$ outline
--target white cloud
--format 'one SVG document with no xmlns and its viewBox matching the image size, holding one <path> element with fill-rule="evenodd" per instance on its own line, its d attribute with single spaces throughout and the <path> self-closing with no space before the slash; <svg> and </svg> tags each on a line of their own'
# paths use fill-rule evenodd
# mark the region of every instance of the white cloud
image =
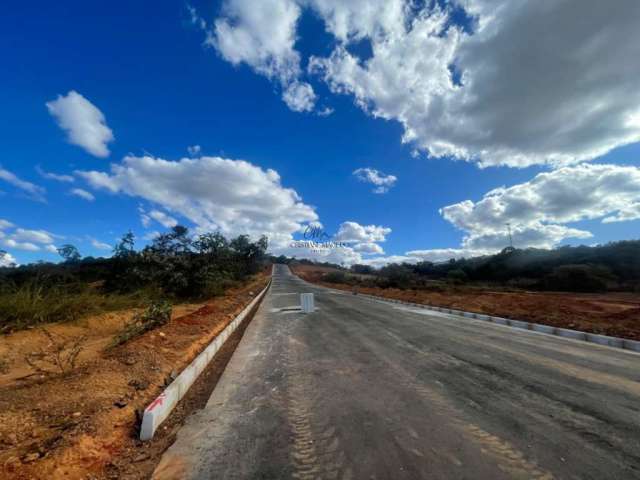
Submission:
<svg viewBox="0 0 640 480">
<path fill-rule="evenodd" d="M 296 36 L 296 25 L 302 10 L 295 0 L 264 0 L 257 2 L 250 0 L 226 0 L 223 5 L 222 16 L 215 21 L 206 43 L 216 48 L 222 57 L 234 65 L 245 63 L 258 73 L 279 82 L 283 90 L 283 99 L 293 111 L 311 111 L 316 97 L 310 84 L 298 81 L 301 73 L 300 62 L 300 54 L 295 50 Z"/>
<path fill-rule="evenodd" d="M 308 2 L 324 21 L 326 29 L 342 42 L 357 41 L 368 37 L 377 38 L 402 29 L 405 18 L 406 3 L 401 0 L 351 0 L 347 2 L 343 0 L 312 0 Z"/>
<path fill-rule="evenodd" d="M 407 18 L 409 29 L 387 28 L 387 34 L 371 38 L 374 57 L 363 64 L 339 45 L 329 59 L 315 59 L 311 65 L 327 80 L 334 91 L 353 94 L 359 104 L 376 116 L 400 121 L 405 127 L 404 141 L 412 141 L 435 157 L 448 156 L 477 161 L 484 165 L 522 166 L 546 163 L 563 164 L 596 158 L 614 147 L 640 141 L 640 93 L 636 87 L 640 63 L 627 61 L 637 56 L 635 46 L 640 40 L 637 24 L 640 5 L 630 0 L 624 2 L 624 7 L 614 9 L 599 0 L 569 0 L 548 5 L 543 2 L 517 2 L 502 0 L 468 0 L 463 2 L 477 17 L 476 31 L 470 35 L 451 27 L 448 13 L 437 8 L 425 15 Z M 452 80 L 451 65 L 461 74 L 461 85 Z M 576 10 L 581 12 L 579 20 L 575 16 Z"/>
<path fill-rule="evenodd" d="M 318 111 L 317 110 L 317 115 L 321 117 L 327 117 L 333 114 L 334 113 L 334 109 L 330 107 L 325 107 Z"/>
<path fill-rule="evenodd" d="M 20 228 L 5 220 L 0 219 L 0 246 L 14 249 L 30 251 L 39 251 L 42 249 L 49 251 L 54 241 L 55 235 L 45 230 L 36 230 Z"/>
<path fill-rule="evenodd" d="M 43 178 L 60 182 L 71 183 L 75 181 L 74 177 L 70 175 L 62 174 L 57 174 L 49 172 L 44 171 L 40 166 L 36 166 L 36 170 Z"/>
<path fill-rule="evenodd" d="M 305 204 L 294 190 L 281 185 L 278 173 L 270 169 L 264 170 L 246 161 L 211 157 L 173 161 L 148 156 L 142 157 L 127 156 L 120 164 L 113 164 L 110 174 L 102 172 L 78 172 L 79 176 L 85 178 L 93 187 L 141 198 L 182 216 L 194 223 L 201 230 L 213 231 L 218 229 L 226 235 L 248 234 L 255 238 L 263 234 L 268 235 L 272 249 L 285 248 L 293 238 L 293 234 L 302 230 L 304 224 L 319 220 L 313 208 Z"/>
<path fill-rule="evenodd" d="M 66 131 L 70 143 L 81 147 L 89 153 L 97 157 L 107 157 L 110 153 L 107 147 L 108 143 L 114 140 L 113 133 L 107 125 L 103 113 L 93 104 L 80 94 L 72 90 L 65 96 L 59 95 L 57 99 L 46 103 L 49 112 L 56 120 L 60 128 Z"/>
<path fill-rule="evenodd" d="M 148 213 L 149 217 L 155 220 L 166 228 L 170 228 L 176 226 L 179 222 L 174 218 L 161 211 L 157 210 L 153 210 Z"/>
<path fill-rule="evenodd" d="M 640 2 L 623 0 L 619 9 L 599 0 L 568 0 L 553 3 L 498 0 L 461 0 L 449 2 L 411 2 L 407 0 L 270 0 L 256 3 L 249 0 L 228 0 L 210 38 L 224 58 L 234 64 L 246 63 L 260 74 L 280 79 L 284 87 L 302 79 L 301 54 L 296 50 L 297 26 L 303 8 L 313 9 L 337 43 L 331 56 L 308 58 L 308 71 L 321 77 L 335 93 L 352 95 L 358 105 L 373 116 L 399 121 L 405 128 L 403 139 L 434 157 L 449 156 L 477 162 L 482 166 L 505 165 L 520 167 L 536 164 L 564 165 L 596 158 L 619 146 L 640 141 L 640 90 L 636 87 L 640 63 L 635 61 L 640 34 L 637 24 Z M 350 47 L 356 42 L 367 42 L 371 48 L 372 58 L 359 58 Z M 452 13 L 454 6 L 465 8 L 471 27 L 468 32 L 458 23 L 459 11 Z"/>
<path fill-rule="evenodd" d="M 160 232 L 156 231 L 149 231 L 142 237 L 144 240 L 151 241 L 153 240 L 160 235 Z"/>
<path fill-rule="evenodd" d="M 2 219 L 0 219 L 0 231 L 10 228 L 14 226 L 14 224 L 6 220 Z"/>
<path fill-rule="evenodd" d="M 15 258 L 10 253 L 6 252 L 0 252 L 0 267 L 12 267 L 17 265 L 17 262 Z"/>
<path fill-rule="evenodd" d="M 375 187 L 372 192 L 379 194 L 387 193 L 390 188 L 394 186 L 397 180 L 397 177 L 392 175 L 386 175 L 376 169 L 368 168 L 359 168 L 352 173 L 359 180 L 363 182 L 373 184 Z"/>
<path fill-rule="evenodd" d="M 640 219 L 640 168 L 630 166 L 583 164 L 538 174 L 530 181 L 512 186 L 499 188 L 489 192 L 478 202 L 468 200 L 442 208 L 440 212 L 446 220 L 467 233 L 462 244 L 468 248 L 500 248 L 509 244 L 506 223 L 511 223 L 514 244 L 519 247 L 533 246 L 547 248 L 554 246 L 566 238 L 587 238 L 591 236 L 590 232 L 569 227 L 565 225 L 584 220 L 602 219 L 604 223 Z"/>
<path fill-rule="evenodd" d="M 358 243 L 353 246 L 353 249 L 357 252 L 364 254 L 372 254 L 370 255 L 384 254 L 384 251 L 382 247 L 376 243 L 372 242 L 366 242 L 364 243 Z"/>
<path fill-rule="evenodd" d="M 195 157 L 199 155 L 201 152 L 201 146 L 199 145 L 195 145 L 191 146 L 188 146 L 187 149 L 188 152 L 191 157 Z"/>
<path fill-rule="evenodd" d="M 107 251 L 112 250 L 112 246 L 106 243 L 100 241 L 94 238 L 90 238 L 91 245 L 95 248 L 100 250 L 104 250 Z"/>
<path fill-rule="evenodd" d="M 283 99 L 290 109 L 297 112 L 305 112 L 312 111 L 316 100 L 316 96 L 310 84 L 303 82 L 297 82 L 297 81 L 288 85 L 284 90 L 283 95 Z"/>
<path fill-rule="evenodd" d="M 55 245 L 51 244 L 44 246 L 44 250 L 50 253 L 52 253 L 57 254 L 58 252 L 57 248 Z"/>
<path fill-rule="evenodd" d="M 75 188 L 71 190 L 70 189 L 70 194 L 77 196 L 85 200 L 89 201 L 93 201 L 95 200 L 95 196 L 91 193 L 83 189 L 79 188 Z"/>
<path fill-rule="evenodd" d="M 12 238 L 5 238 L 2 243 L 8 248 L 11 248 L 28 251 L 39 251 L 41 247 L 31 242 L 19 242 Z"/>
<path fill-rule="evenodd" d="M 12 239 L 19 241 L 33 242 L 43 244 L 53 243 L 53 234 L 50 233 L 44 230 L 32 230 L 20 228 L 17 228 L 12 235 Z"/>
<path fill-rule="evenodd" d="M 391 229 L 385 227 L 373 225 L 364 226 L 352 221 L 346 221 L 341 224 L 334 238 L 337 241 L 348 243 L 366 243 L 385 242 L 387 234 L 391 233 Z"/>
<path fill-rule="evenodd" d="M 3 180 L 12 185 L 28 193 L 32 199 L 40 201 L 44 201 L 44 195 L 45 191 L 43 188 L 32 183 L 21 179 L 13 173 L 1 167 L 0 168 L 0 180 Z"/>
</svg>

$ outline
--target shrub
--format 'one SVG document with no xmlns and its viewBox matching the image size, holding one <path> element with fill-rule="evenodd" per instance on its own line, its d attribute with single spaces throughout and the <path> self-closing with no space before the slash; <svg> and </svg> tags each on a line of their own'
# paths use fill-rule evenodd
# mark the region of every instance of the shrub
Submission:
<svg viewBox="0 0 640 480">
<path fill-rule="evenodd" d="M 47 342 L 46 346 L 36 351 L 25 355 L 25 360 L 30 367 L 35 371 L 39 373 L 53 373 L 66 374 L 70 372 L 75 368 L 78 357 L 83 348 L 87 338 L 86 336 L 69 337 L 51 332 L 43 328 L 41 331 L 45 337 Z"/>
<path fill-rule="evenodd" d="M 340 271 L 332 271 L 334 272 L 330 272 L 326 273 L 323 277 L 323 280 L 329 283 L 332 283 L 343 284 L 347 283 L 347 277 L 345 273 Z"/>
<path fill-rule="evenodd" d="M 447 274 L 447 281 L 448 281 L 455 284 L 461 284 L 467 281 L 468 280 L 468 276 L 467 275 L 463 270 L 459 269 L 453 269 L 455 270 L 450 270 Z"/>
<path fill-rule="evenodd" d="M 598 292 L 607 290 L 607 284 L 612 278 L 611 272 L 606 268 L 601 266 L 587 265 L 564 265 L 555 268 L 552 273 L 547 276 L 542 283 L 543 288 L 551 290 L 582 292 Z"/>
<path fill-rule="evenodd" d="M 152 330 L 166 324 L 171 319 L 172 307 L 168 302 L 164 301 L 153 302 L 148 306 L 146 310 L 133 316 L 131 320 L 118 335 L 116 335 L 110 345 L 111 348 L 125 343 L 143 334 L 148 331 Z"/>
<path fill-rule="evenodd" d="M 410 288 L 414 280 L 414 275 L 411 267 L 404 264 L 400 265 L 396 264 L 390 264 L 380 269 L 380 275 L 382 278 L 378 285 L 384 288 L 394 288 L 405 289 Z"/>
</svg>

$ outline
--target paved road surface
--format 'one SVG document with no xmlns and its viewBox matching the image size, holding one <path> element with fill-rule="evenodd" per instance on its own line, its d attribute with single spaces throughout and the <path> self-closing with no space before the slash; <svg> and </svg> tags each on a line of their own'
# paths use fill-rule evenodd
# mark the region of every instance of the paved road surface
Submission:
<svg viewBox="0 0 640 480">
<path fill-rule="evenodd" d="M 165 454 L 153 477 L 159 479 L 421 479 L 623 479 L 640 478 L 640 355 L 599 346 L 371 300 L 308 285 L 281 266 L 276 266 L 273 284 L 204 410 L 192 417 L 180 431 L 176 442 Z M 291 308 L 299 305 L 299 292 L 314 292 L 318 311 L 305 315 Z"/>
</svg>

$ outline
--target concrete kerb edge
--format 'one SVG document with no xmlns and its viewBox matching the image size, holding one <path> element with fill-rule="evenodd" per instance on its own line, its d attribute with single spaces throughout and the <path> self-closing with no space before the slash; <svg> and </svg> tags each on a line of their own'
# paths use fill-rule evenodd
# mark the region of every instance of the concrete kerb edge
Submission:
<svg viewBox="0 0 640 480">
<path fill-rule="evenodd" d="M 144 441 L 152 439 L 159 426 L 168 416 L 199 376 L 205 369 L 228 338 L 263 298 L 271 285 L 271 278 L 268 284 L 234 319 L 209 344 L 176 378 L 161 394 L 148 405 L 144 412 L 140 430 L 140 440 Z"/>
<path fill-rule="evenodd" d="M 596 334 L 574 330 L 557 328 L 549 325 L 540 324 L 518 320 L 502 318 L 478 313 L 455 310 L 449 308 L 430 305 L 418 304 L 366 294 L 360 294 L 360 296 L 380 302 L 387 303 L 396 303 L 414 307 L 418 307 L 462 317 L 474 319 L 482 321 L 487 321 L 510 328 L 525 329 L 540 333 L 583 341 L 613 348 L 640 352 L 640 341 L 631 340 L 622 338 Z M 346 291 L 312 284 L 303 280 L 306 284 L 338 292 L 343 293 Z"/>
</svg>

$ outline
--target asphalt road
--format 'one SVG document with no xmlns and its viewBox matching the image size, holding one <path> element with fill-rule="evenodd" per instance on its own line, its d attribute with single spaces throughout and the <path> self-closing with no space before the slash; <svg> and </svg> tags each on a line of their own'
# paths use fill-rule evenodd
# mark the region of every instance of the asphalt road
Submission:
<svg viewBox="0 0 640 480">
<path fill-rule="evenodd" d="M 153 477 L 157 479 L 445 479 L 623 479 L 640 478 L 640 354 L 633 353 L 448 315 L 371 301 L 359 296 L 312 286 L 293 276 L 285 266 L 276 266 L 273 284 L 204 410 L 193 416 L 180 431 L 176 442 L 164 455 Z M 315 292 L 317 312 L 306 315 L 296 310 L 301 292 Z"/>
</svg>

